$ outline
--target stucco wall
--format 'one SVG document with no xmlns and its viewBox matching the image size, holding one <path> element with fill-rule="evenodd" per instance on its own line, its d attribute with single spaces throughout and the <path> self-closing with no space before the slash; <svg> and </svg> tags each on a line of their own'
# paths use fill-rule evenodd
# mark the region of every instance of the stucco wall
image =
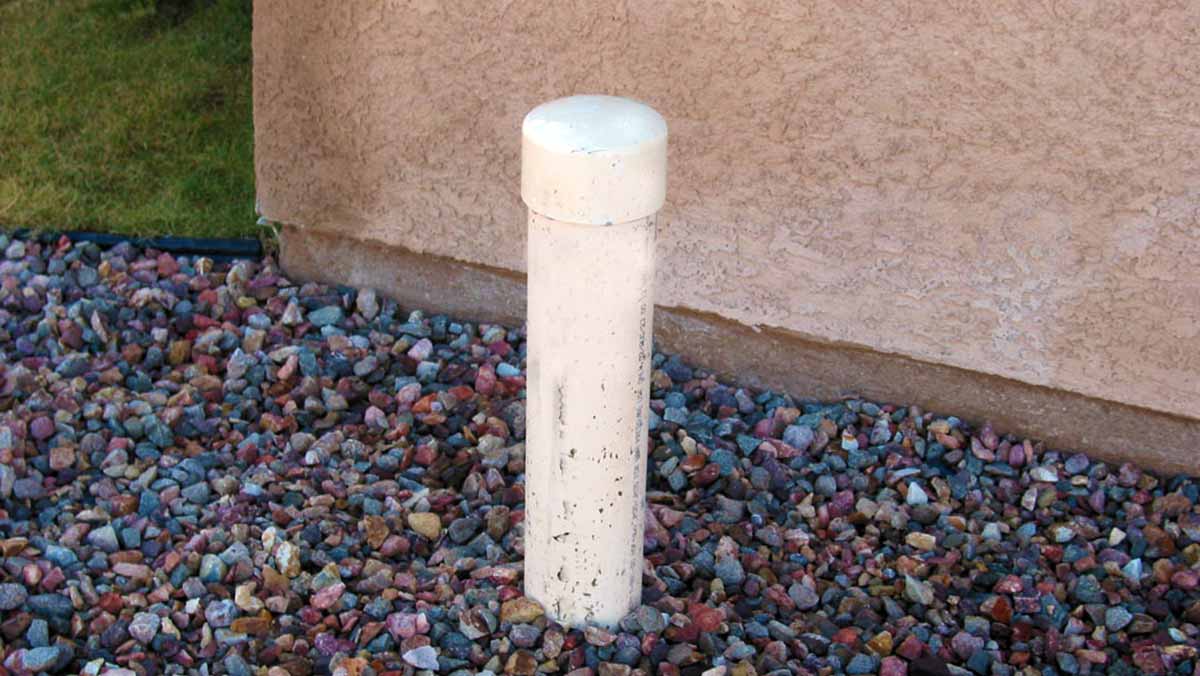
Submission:
<svg viewBox="0 0 1200 676">
<path fill-rule="evenodd" d="M 524 212 L 518 196 L 520 120 L 534 104 L 570 93 L 615 93 L 645 100 L 662 113 L 671 127 L 670 184 L 659 239 L 658 303 L 789 330 L 813 338 L 960 367 L 1200 419 L 1200 5 L 1181 1 L 1041 2 L 989 0 L 955 2 L 637 0 L 628 2 L 420 2 L 256 0 L 254 29 L 256 157 L 260 208 L 269 219 L 511 270 L 524 268 Z"/>
</svg>

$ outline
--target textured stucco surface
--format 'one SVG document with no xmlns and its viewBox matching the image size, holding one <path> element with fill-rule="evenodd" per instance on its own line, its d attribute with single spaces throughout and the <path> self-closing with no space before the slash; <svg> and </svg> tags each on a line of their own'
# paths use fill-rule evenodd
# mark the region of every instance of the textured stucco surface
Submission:
<svg viewBox="0 0 1200 676">
<path fill-rule="evenodd" d="M 1194 418 L 1200 417 L 1200 58 L 1200 4 L 1186 0 L 894 2 L 696 1 L 670 0 L 605 3 L 505 3 L 258 0 L 255 4 L 255 104 L 258 195 L 268 219 L 503 269 L 523 271 L 525 218 L 518 196 L 520 120 L 537 103 L 574 92 L 616 93 L 645 100 L 663 114 L 671 128 L 669 199 L 660 221 L 657 302 L 789 331 L 815 340 L 869 348 Z"/>
</svg>

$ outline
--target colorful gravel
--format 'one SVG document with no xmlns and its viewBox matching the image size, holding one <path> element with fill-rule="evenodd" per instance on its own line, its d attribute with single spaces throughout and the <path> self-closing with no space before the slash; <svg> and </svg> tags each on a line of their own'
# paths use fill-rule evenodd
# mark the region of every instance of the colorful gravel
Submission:
<svg viewBox="0 0 1200 676">
<path fill-rule="evenodd" d="M 909 407 L 850 400 L 823 405 L 729 386 L 677 359 L 656 354 L 643 604 L 616 627 L 569 630 L 548 621 L 539 605 L 522 596 L 523 340 L 520 331 L 406 311 L 368 291 L 290 283 L 270 261 L 220 264 L 120 246 L 107 251 L 54 239 L 0 240 L 0 346 L 3 382 L 0 396 L 0 673 L 397 674 L 421 670 L 460 674 L 968 674 L 1199 673 L 1200 605 L 1200 484 L 1048 450 L 1036 442 Z"/>
</svg>

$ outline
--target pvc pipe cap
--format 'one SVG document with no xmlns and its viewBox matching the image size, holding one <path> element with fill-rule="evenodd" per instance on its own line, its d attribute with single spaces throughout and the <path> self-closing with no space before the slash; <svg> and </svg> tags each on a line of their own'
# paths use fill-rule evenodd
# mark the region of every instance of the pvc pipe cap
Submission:
<svg viewBox="0 0 1200 676">
<path fill-rule="evenodd" d="M 581 224 L 610 225 L 629 222 L 652 215 L 661 209 L 666 195 L 667 126 L 663 117 L 646 104 L 626 98 L 598 95 L 580 95 L 555 100 L 538 106 L 525 117 L 523 124 L 521 194 L 529 209 L 551 219 Z"/>
</svg>

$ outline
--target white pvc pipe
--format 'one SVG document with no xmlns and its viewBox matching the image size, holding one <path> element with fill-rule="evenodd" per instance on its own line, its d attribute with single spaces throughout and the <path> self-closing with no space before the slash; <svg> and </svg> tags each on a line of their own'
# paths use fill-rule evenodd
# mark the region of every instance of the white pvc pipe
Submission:
<svg viewBox="0 0 1200 676">
<path fill-rule="evenodd" d="M 526 451 L 525 592 L 543 605 L 552 618 L 570 627 L 590 622 L 612 626 L 640 603 L 643 556 L 644 511 L 656 216 L 665 199 L 667 127 L 661 116 L 644 104 L 613 96 L 575 96 L 538 106 L 524 120 L 522 154 L 522 196 L 528 207 L 528 358 Z"/>
</svg>

